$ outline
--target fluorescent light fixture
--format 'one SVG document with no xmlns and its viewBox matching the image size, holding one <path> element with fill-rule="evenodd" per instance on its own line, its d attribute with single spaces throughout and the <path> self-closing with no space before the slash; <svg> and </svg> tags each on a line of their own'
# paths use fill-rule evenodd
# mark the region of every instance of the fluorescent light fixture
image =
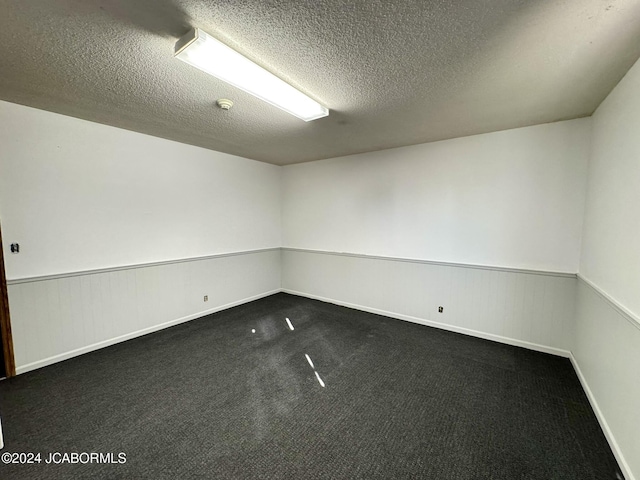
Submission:
<svg viewBox="0 0 640 480">
<path fill-rule="evenodd" d="M 175 57 L 273 105 L 287 112 L 304 120 L 309 121 L 329 115 L 328 109 L 298 90 L 213 37 L 195 27 L 175 44 Z"/>
</svg>

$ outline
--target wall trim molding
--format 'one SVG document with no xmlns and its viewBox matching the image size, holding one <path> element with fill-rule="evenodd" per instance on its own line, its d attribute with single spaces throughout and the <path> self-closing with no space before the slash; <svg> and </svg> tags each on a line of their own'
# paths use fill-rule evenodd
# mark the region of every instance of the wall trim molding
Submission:
<svg viewBox="0 0 640 480">
<path fill-rule="evenodd" d="M 609 426 L 604 415 L 601 410 L 596 399 L 589 386 L 581 370 L 577 360 L 571 352 L 569 358 L 572 364 L 580 382 L 604 434 L 623 474 L 626 480 L 637 480 L 631 471 Z"/>
<path fill-rule="evenodd" d="M 10 279 L 7 280 L 7 285 L 11 285 L 51 280 L 63 278 L 80 276 L 97 274 L 125 270 L 167 265 L 181 263 L 198 261 L 228 257 L 234 256 L 254 254 L 281 250 L 280 246 L 267 248 L 231 252 L 179 259 L 135 264 L 78 271 L 68 272 L 56 274 Z"/>
<path fill-rule="evenodd" d="M 287 247 L 270 247 L 259 249 L 247 250 L 161 261 L 134 264 L 85 270 L 74 271 L 55 274 L 7 279 L 7 285 L 44 281 L 72 277 L 141 268 L 189 262 L 274 251 L 287 251 L 358 258 L 444 266 L 508 272 L 550 276 L 575 278 L 579 274 L 568 272 L 550 271 L 487 265 L 449 262 L 403 257 L 384 256 L 344 252 Z M 599 289 L 589 282 L 595 289 Z"/>
<path fill-rule="evenodd" d="M 16 374 L 21 374 L 75 357 L 138 337 L 158 331 L 224 310 L 246 303 L 278 293 L 282 290 L 280 289 L 276 289 L 265 292 L 249 297 L 182 317 L 116 337 L 50 357 L 31 363 L 16 367 Z"/>
<path fill-rule="evenodd" d="M 582 282 L 589 287 L 604 300 L 626 320 L 640 330 L 640 318 L 629 309 L 623 305 L 590 280 L 578 273 L 577 276 L 578 280 Z"/>
<path fill-rule="evenodd" d="M 333 299 L 316 295 L 289 289 L 283 288 L 282 292 L 303 297 L 322 301 L 363 311 L 409 322 L 471 336 L 482 339 L 494 341 L 509 345 L 559 356 L 566 358 L 570 358 L 571 352 L 567 350 L 547 346 L 502 336 L 456 326 L 398 313 L 383 310 Z"/>
<path fill-rule="evenodd" d="M 576 278 L 577 273 L 565 272 L 528 269 L 509 267 L 474 264 L 460 263 L 401 257 L 384 256 L 346 252 L 341 252 L 300 248 L 290 247 L 282 247 L 281 251 L 287 251 L 328 255 L 352 257 L 359 258 L 391 261 L 435 265 L 464 268 L 469 268 L 517 273 L 562 277 Z"/>
</svg>

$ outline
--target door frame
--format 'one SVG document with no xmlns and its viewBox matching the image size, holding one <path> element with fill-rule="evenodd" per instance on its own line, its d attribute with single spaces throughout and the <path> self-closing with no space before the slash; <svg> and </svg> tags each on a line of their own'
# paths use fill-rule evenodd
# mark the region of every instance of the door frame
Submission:
<svg viewBox="0 0 640 480">
<path fill-rule="evenodd" d="M 2 340 L 2 347 L 6 379 L 16 375 L 15 362 L 11 329 L 10 315 L 7 284 L 4 263 L 1 226 L 0 227 L 0 333 Z"/>
</svg>

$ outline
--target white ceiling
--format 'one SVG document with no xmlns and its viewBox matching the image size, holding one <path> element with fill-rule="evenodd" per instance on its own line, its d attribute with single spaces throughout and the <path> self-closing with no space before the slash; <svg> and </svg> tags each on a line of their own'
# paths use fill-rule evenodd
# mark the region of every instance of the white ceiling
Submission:
<svg viewBox="0 0 640 480">
<path fill-rule="evenodd" d="M 640 55 L 640 0 L 421 0 L 313 0 L 216 0 L 0 0 L 0 99 L 14 102 L 280 165 L 407 145 L 590 115 Z M 312 96 L 331 109 L 329 117 L 306 123 L 173 58 L 174 42 L 192 27 L 200 27 Z M 231 98 L 236 105 L 227 113 L 214 106 L 217 98 Z"/>
</svg>

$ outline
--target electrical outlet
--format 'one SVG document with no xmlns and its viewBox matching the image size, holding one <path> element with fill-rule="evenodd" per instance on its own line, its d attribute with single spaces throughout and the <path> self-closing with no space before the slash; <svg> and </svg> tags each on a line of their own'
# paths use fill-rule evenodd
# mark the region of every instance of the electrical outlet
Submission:
<svg viewBox="0 0 640 480">
<path fill-rule="evenodd" d="M 441 306 L 438 307 L 438 312 L 441 313 L 443 313 L 443 307 Z"/>
<path fill-rule="evenodd" d="M 204 295 L 204 302 L 207 302 L 208 300 L 208 295 Z"/>
</svg>

